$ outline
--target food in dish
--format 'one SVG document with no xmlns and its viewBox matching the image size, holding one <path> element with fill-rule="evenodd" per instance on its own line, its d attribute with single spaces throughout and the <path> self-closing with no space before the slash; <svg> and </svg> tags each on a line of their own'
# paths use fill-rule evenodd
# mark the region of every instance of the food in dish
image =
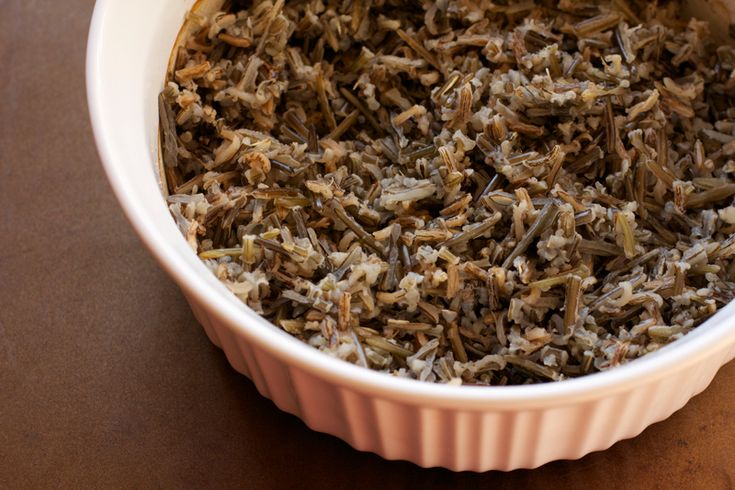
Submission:
<svg viewBox="0 0 735 490">
<path fill-rule="evenodd" d="M 193 249 L 236 296 L 276 325 L 326 353 L 379 371 L 426 381 L 488 385 L 518 384 L 563 379 L 607 369 L 649 353 L 681 337 L 732 299 L 735 246 L 733 80 L 734 49 L 714 43 L 702 21 L 677 19 L 678 3 L 616 2 L 584 3 L 560 2 L 337 2 L 226 2 L 222 11 L 206 18 L 190 15 L 191 34 L 174 54 L 174 67 L 160 98 L 162 155 L 171 213 Z"/>
</svg>

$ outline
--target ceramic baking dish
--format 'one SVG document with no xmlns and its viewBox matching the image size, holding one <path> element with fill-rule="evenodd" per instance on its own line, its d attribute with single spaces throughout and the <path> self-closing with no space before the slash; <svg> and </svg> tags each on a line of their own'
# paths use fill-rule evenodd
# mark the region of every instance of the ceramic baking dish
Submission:
<svg viewBox="0 0 735 490">
<path fill-rule="evenodd" d="M 352 365 L 321 353 L 270 324 L 234 297 L 205 267 L 187 245 L 168 212 L 158 183 L 157 96 L 162 87 L 171 49 L 193 0 L 98 0 L 89 37 L 87 67 L 88 100 L 98 148 L 111 185 L 132 225 L 160 263 L 179 285 L 212 342 L 222 348 L 233 368 L 252 379 L 259 391 L 284 411 L 297 415 L 312 429 L 340 437 L 359 450 L 375 452 L 386 458 L 408 460 L 427 467 L 440 466 L 456 470 L 533 468 L 555 459 L 576 459 L 592 451 L 605 449 L 617 441 L 636 436 L 650 424 L 665 419 L 708 385 L 720 367 L 735 356 L 735 304 L 730 304 L 681 340 L 630 364 L 606 372 L 557 383 L 503 387 L 446 386 L 396 378 Z M 688 4 L 699 16 L 712 19 L 718 32 L 726 32 L 734 10 L 719 2 L 698 1 Z"/>
</svg>

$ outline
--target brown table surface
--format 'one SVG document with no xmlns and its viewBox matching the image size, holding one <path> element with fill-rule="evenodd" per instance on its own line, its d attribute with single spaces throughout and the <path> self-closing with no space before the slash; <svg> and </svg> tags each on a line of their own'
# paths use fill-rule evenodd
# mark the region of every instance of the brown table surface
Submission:
<svg viewBox="0 0 735 490">
<path fill-rule="evenodd" d="M 372 454 L 361 453 L 335 438 L 310 431 L 296 418 L 282 413 L 257 393 L 250 381 L 232 370 L 219 350 L 210 344 L 193 318 L 176 286 L 160 269 L 127 224 L 103 174 L 92 138 L 85 99 L 84 55 L 93 0 L 0 0 L 0 71 L 3 81 L 0 102 L 0 487 L 181 487 L 200 486 L 264 488 L 312 487 L 337 488 L 384 486 L 390 488 L 479 485 L 499 487 L 620 488 L 624 487 L 732 489 L 735 478 L 735 363 L 723 368 L 711 386 L 670 419 L 649 428 L 642 435 L 574 462 L 555 462 L 533 471 L 455 474 L 441 469 L 425 470 L 406 462 L 388 462 Z"/>
</svg>

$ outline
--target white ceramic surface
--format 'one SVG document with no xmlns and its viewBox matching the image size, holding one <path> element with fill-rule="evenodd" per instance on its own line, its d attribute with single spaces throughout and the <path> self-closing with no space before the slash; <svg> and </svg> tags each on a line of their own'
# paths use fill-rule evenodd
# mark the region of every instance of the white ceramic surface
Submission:
<svg viewBox="0 0 735 490">
<path fill-rule="evenodd" d="M 721 365 L 735 357 L 735 304 L 731 304 L 683 339 L 644 358 L 610 371 L 563 382 L 529 386 L 493 387 L 442 386 L 395 378 L 345 363 L 321 353 L 286 334 L 251 311 L 226 290 L 190 250 L 171 219 L 157 183 L 157 95 L 162 86 L 170 51 L 192 0 L 98 0 L 89 37 L 87 68 L 88 100 L 98 148 L 110 182 L 129 220 L 156 258 L 180 286 L 210 339 L 221 348 L 234 368 L 252 379 L 260 392 L 274 401 L 278 408 L 301 417 L 310 428 L 338 436 L 360 450 L 373 451 L 389 459 L 409 460 L 423 466 L 441 466 L 456 470 L 533 468 L 555 459 L 576 459 L 592 451 L 605 449 L 620 439 L 636 436 L 651 423 L 665 419 L 708 385 Z M 698 8 L 711 10 L 711 1 L 701 1 Z"/>
</svg>

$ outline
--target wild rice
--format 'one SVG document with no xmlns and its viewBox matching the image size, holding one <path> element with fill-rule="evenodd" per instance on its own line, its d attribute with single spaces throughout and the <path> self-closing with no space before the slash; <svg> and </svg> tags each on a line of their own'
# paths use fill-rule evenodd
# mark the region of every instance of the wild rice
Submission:
<svg viewBox="0 0 735 490">
<path fill-rule="evenodd" d="M 735 48 L 712 42 L 705 22 L 677 19 L 680 3 L 631 1 L 426 2 L 353 0 L 230 1 L 211 17 L 189 16 L 197 28 L 176 55 L 175 66 L 160 99 L 162 156 L 171 212 L 188 242 L 211 271 L 242 301 L 287 332 L 332 356 L 393 375 L 434 382 L 499 385 L 560 380 L 610 368 L 654 351 L 686 334 L 733 298 L 735 265 L 735 109 Z"/>
</svg>

